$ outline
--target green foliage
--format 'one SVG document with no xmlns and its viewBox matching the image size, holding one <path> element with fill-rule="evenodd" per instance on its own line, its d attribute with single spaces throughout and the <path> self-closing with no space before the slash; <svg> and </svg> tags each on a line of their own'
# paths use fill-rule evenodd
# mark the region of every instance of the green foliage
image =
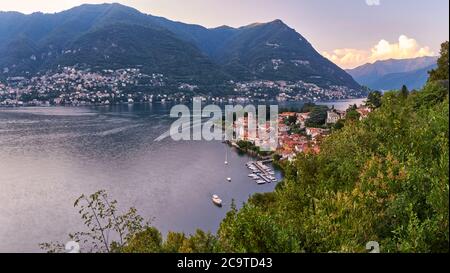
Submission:
<svg viewBox="0 0 450 273">
<path fill-rule="evenodd" d="M 369 93 L 368 98 L 365 104 L 373 109 L 375 109 L 381 107 L 382 95 L 382 93 L 378 91 L 374 91 Z"/>
<path fill-rule="evenodd" d="M 117 250 L 123 253 L 159 253 L 163 251 L 162 244 L 162 237 L 160 232 L 156 228 L 152 227 L 148 227 L 147 229 L 133 236 L 133 238 L 129 241 L 127 245 Z"/>
<path fill-rule="evenodd" d="M 406 97 L 403 91 L 386 92 L 381 99 L 381 106 L 365 119 L 359 122 L 355 106 L 349 108 L 345 125 L 324 140 L 319 154 L 299 154 L 293 162 L 280 163 L 275 159 L 275 164 L 282 164 L 285 177 L 273 193 L 254 195 L 239 212 L 234 204 L 221 224 L 216 236 L 198 230 L 193 236 L 170 232 L 165 242 L 157 230 L 143 223 L 142 219 L 132 210 L 120 217 L 116 217 L 116 202 L 108 202 L 105 192 L 100 192 L 87 198 L 83 196 L 75 203 L 86 202 L 81 207 L 80 214 L 91 232 L 77 234 L 85 236 L 92 241 L 93 250 L 103 250 L 130 252 L 183 252 L 188 253 L 211 252 L 258 253 L 285 252 L 366 252 L 365 246 L 368 241 L 379 241 L 382 252 L 449 252 L 449 95 L 448 84 L 433 80 L 418 92 L 411 92 Z M 108 230 L 115 230 L 123 240 L 113 242 L 111 248 L 103 235 Z M 41 246 L 55 252 L 63 245 L 48 243 Z M 239 141 L 238 146 L 244 149 L 252 149 L 249 143 Z"/>
<path fill-rule="evenodd" d="M 327 111 L 329 110 L 327 106 L 320 105 L 316 105 L 310 108 L 309 107 L 310 112 L 310 116 L 308 120 L 304 124 L 308 127 L 321 127 L 325 125 L 327 117 Z"/>
<path fill-rule="evenodd" d="M 248 153 L 261 156 L 267 156 L 271 153 L 266 151 L 261 151 L 260 147 L 257 146 L 251 142 L 242 140 L 238 140 L 237 143 L 238 147 L 241 152 Z"/>
<path fill-rule="evenodd" d="M 86 227 L 86 231 L 77 232 L 69 235 L 69 239 L 79 243 L 83 252 L 120 252 L 138 234 L 148 229 L 150 225 L 144 221 L 135 208 L 131 208 L 126 212 L 120 215 L 117 206 L 117 200 L 110 200 L 106 192 L 102 190 L 88 196 L 84 195 L 80 196 L 74 203 L 74 207 L 79 208 L 79 213 Z M 64 243 L 44 243 L 40 244 L 41 249 L 54 253 L 55 252 L 64 252 Z"/>
<path fill-rule="evenodd" d="M 447 41 L 441 45 L 440 57 L 437 62 L 439 66 L 435 69 L 430 71 L 429 74 L 430 75 L 429 80 L 430 82 L 444 80 L 448 80 L 449 78 L 449 42 Z"/>
<path fill-rule="evenodd" d="M 342 120 L 338 120 L 334 125 L 333 128 L 334 130 L 338 130 L 342 129 L 345 125 L 345 124 L 344 120 L 340 119 Z"/>
<path fill-rule="evenodd" d="M 409 95 L 409 91 L 407 87 L 404 85 L 403 85 L 400 92 L 400 96 L 404 98 L 405 98 Z"/>
<path fill-rule="evenodd" d="M 177 253 L 181 252 L 181 250 L 186 239 L 186 237 L 184 233 L 169 232 L 166 239 L 163 244 L 163 248 L 165 252 L 170 253 Z"/>
<path fill-rule="evenodd" d="M 248 204 L 238 213 L 235 208 L 228 213 L 226 218 L 222 223 L 218 235 L 220 243 L 220 250 L 225 252 L 248 253 L 266 253 L 289 252 L 297 250 L 298 242 L 295 241 L 295 237 L 292 231 L 283 228 L 277 223 L 283 219 L 278 219 L 277 215 L 266 214 L 252 204 Z"/>
<path fill-rule="evenodd" d="M 301 107 L 300 112 L 301 113 L 308 113 L 312 111 L 313 109 L 317 107 L 318 106 L 314 103 L 306 102 L 308 103 L 306 103 Z"/>
<path fill-rule="evenodd" d="M 290 125 L 292 125 L 296 123 L 297 121 L 297 116 L 291 116 L 287 118 L 287 123 Z"/>
<path fill-rule="evenodd" d="M 121 252 L 128 253 L 211 253 L 216 251 L 216 237 L 210 233 L 206 233 L 201 230 L 197 230 L 195 234 L 187 237 L 184 233 L 169 232 L 165 241 L 164 242 L 159 231 L 153 227 L 149 227 L 148 229 L 134 236 L 127 246 L 124 247 Z"/>
<path fill-rule="evenodd" d="M 359 120 L 361 115 L 360 114 L 360 113 L 353 109 L 349 111 L 348 111 L 346 115 L 346 121 L 352 121 L 354 122 Z"/>
<path fill-rule="evenodd" d="M 441 84 L 431 83 L 419 92 L 413 92 L 404 98 L 400 92 L 388 92 L 382 97 L 381 106 L 363 121 L 348 122 L 324 141 L 320 155 L 299 155 L 296 160 L 284 167 L 285 179 L 276 192 L 269 195 L 257 195 L 248 202 L 241 211 L 231 211 L 222 224 L 218 233 L 219 245 L 232 252 L 269 252 L 273 251 L 292 252 L 365 252 L 365 244 L 369 241 L 379 241 L 382 252 L 449 252 L 449 181 L 449 144 L 449 128 L 448 89 Z"/>
<path fill-rule="evenodd" d="M 205 233 L 205 232 L 201 230 L 197 230 L 195 234 L 184 240 L 182 246 L 178 252 L 185 253 L 211 253 L 215 251 L 216 245 L 216 238 L 213 234 L 209 233 Z"/>
</svg>

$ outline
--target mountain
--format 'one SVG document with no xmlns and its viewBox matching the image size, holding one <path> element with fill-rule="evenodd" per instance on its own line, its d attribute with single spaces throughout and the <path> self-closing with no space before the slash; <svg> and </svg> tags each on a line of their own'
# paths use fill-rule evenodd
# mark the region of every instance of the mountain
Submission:
<svg viewBox="0 0 450 273">
<path fill-rule="evenodd" d="M 153 20 L 185 40 L 193 43 L 217 63 L 224 67 L 227 72 L 232 75 L 234 79 L 245 80 L 261 79 L 274 80 L 302 80 L 324 86 L 331 85 L 341 85 L 357 89 L 361 88 L 347 73 L 319 54 L 305 38 L 279 20 L 267 23 L 258 23 L 238 28 L 233 28 L 226 26 L 210 29 L 196 25 L 192 25 L 175 22 L 159 17 L 152 17 Z"/>
<path fill-rule="evenodd" d="M 307 82 L 312 82 L 322 86 L 335 85 L 345 85 L 352 88 L 359 88 L 358 84 L 344 71 L 328 60 L 320 55 L 304 37 L 291 28 L 286 25 L 280 20 L 276 20 L 272 22 L 264 24 L 257 24 L 237 29 L 234 35 L 224 42 L 224 44 L 215 51 L 213 57 L 215 61 L 223 65 L 236 77 L 248 80 L 259 78 L 274 80 L 284 80 L 293 81 L 301 79 Z"/>
<path fill-rule="evenodd" d="M 84 5 L 56 14 L 48 14 L 36 13 L 28 16 L 16 13 L 0 13 L 0 67 L 9 69 L 9 74 L 33 74 L 40 71 L 54 68 L 60 65 L 70 66 L 80 64 L 95 68 L 121 68 L 133 66 L 142 66 L 144 71 L 162 73 L 174 79 L 184 79 L 192 81 L 223 80 L 227 78 L 225 73 L 194 45 L 176 37 L 173 33 L 153 23 L 150 17 L 131 8 L 117 4 L 104 4 L 100 5 Z"/>
<path fill-rule="evenodd" d="M 362 85 L 368 86 L 369 88 L 379 90 L 384 90 L 399 89 L 402 85 L 406 85 L 411 89 L 419 89 L 426 83 L 428 76 L 428 71 L 436 67 L 437 57 L 418 57 L 420 58 L 406 59 L 393 59 L 382 61 L 378 61 L 372 64 L 366 64 L 356 68 L 347 70 L 348 73 L 353 76 L 354 79 Z"/>
<path fill-rule="evenodd" d="M 165 18 L 144 14 L 135 9 L 118 4 L 105 4 L 97 5 L 85 4 L 60 13 L 50 14 L 36 13 L 29 15 L 13 12 L 0 12 L 0 69 L 8 75 L 31 75 L 61 66 L 83 65 L 93 69 L 110 68 L 139 67 L 145 72 L 163 74 L 172 80 L 204 84 L 217 84 L 232 80 L 244 81 L 253 80 L 273 80 L 302 81 L 323 87 L 342 86 L 355 90 L 361 90 L 360 85 L 347 73 L 319 54 L 305 38 L 279 20 L 262 24 L 254 24 L 238 28 L 225 26 L 209 29 L 201 26 L 172 21 Z"/>
</svg>

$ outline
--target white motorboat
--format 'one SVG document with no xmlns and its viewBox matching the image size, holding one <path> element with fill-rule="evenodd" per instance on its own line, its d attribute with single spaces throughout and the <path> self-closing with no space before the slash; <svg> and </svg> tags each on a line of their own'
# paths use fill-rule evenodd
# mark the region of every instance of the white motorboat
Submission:
<svg viewBox="0 0 450 273">
<path fill-rule="evenodd" d="M 212 202 L 216 205 L 220 207 L 222 206 L 222 201 L 218 195 L 213 195 L 212 198 Z"/>
<path fill-rule="evenodd" d="M 227 181 L 230 182 L 233 180 L 231 178 L 227 178 Z"/>
<path fill-rule="evenodd" d="M 265 184 L 267 182 L 261 179 L 259 180 L 258 180 L 255 182 L 259 185 Z"/>
<path fill-rule="evenodd" d="M 228 165 L 228 151 L 226 147 L 225 163 L 225 165 Z"/>
</svg>

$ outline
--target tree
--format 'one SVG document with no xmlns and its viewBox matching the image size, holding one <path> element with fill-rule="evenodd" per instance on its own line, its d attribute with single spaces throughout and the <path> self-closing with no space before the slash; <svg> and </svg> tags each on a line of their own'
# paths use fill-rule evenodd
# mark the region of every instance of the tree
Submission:
<svg viewBox="0 0 450 273">
<path fill-rule="evenodd" d="M 307 113 L 312 111 L 317 105 L 314 103 L 310 103 L 309 102 L 305 103 L 302 107 L 301 106 L 300 113 Z"/>
<path fill-rule="evenodd" d="M 291 125 L 295 124 L 297 121 L 297 116 L 290 116 L 287 118 L 287 122 Z"/>
<path fill-rule="evenodd" d="M 361 116 L 360 113 L 353 109 L 349 111 L 348 111 L 346 115 L 346 119 L 347 121 L 351 121 L 356 122 L 354 121 L 359 121 Z"/>
<path fill-rule="evenodd" d="M 407 87 L 405 86 L 407 85 L 403 85 L 401 89 L 400 96 L 403 98 L 407 98 L 409 94 L 409 91 Z"/>
<path fill-rule="evenodd" d="M 447 41 L 441 44 L 440 56 L 437 62 L 438 66 L 437 68 L 430 71 L 429 72 L 429 79 L 428 79 L 430 82 L 435 81 L 444 80 L 448 80 L 449 78 L 449 41 Z"/>
<path fill-rule="evenodd" d="M 382 95 L 383 94 L 379 91 L 374 91 L 369 93 L 368 98 L 366 102 L 366 105 L 371 108 L 374 109 L 381 107 Z"/>
<path fill-rule="evenodd" d="M 335 129 L 333 130 L 338 130 L 342 129 L 345 125 L 344 121 L 341 119 L 339 120 L 335 123 L 333 127 Z"/>
<path fill-rule="evenodd" d="M 108 253 L 115 252 L 121 252 L 126 245 L 133 239 L 133 237 L 141 232 L 148 230 L 149 226 L 149 222 L 144 222 L 144 219 L 138 214 L 136 208 L 130 208 L 125 214 L 119 214 L 116 200 L 110 201 L 106 191 L 102 190 L 88 196 L 83 194 L 75 201 L 74 206 L 79 208 L 79 213 L 86 226 L 86 231 L 78 232 L 69 235 L 69 240 L 79 243 L 83 252 L 104 252 Z M 50 252 L 64 252 L 64 244 L 51 242 L 40 244 L 41 249 Z"/>
<path fill-rule="evenodd" d="M 207 233 L 201 230 L 197 230 L 195 234 L 184 240 L 179 252 L 184 253 L 211 253 L 215 251 L 215 248 L 217 241 L 215 236 L 209 232 Z"/>
<path fill-rule="evenodd" d="M 156 228 L 152 227 L 147 227 L 147 229 L 134 235 L 129 242 L 125 245 L 118 249 L 118 252 L 125 253 L 159 253 L 163 251 L 162 242 L 162 236 L 160 232 Z"/>
<path fill-rule="evenodd" d="M 185 234 L 183 233 L 169 232 L 167 236 L 166 240 L 163 244 L 163 248 L 164 252 L 169 253 L 177 253 L 181 252 L 181 249 L 186 238 Z"/>
<path fill-rule="evenodd" d="M 326 124 L 327 115 L 328 107 L 326 106 L 316 106 L 311 109 L 311 110 L 309 119 L 304 124 L 308 127 L 320 127 Z"/>
</svg>

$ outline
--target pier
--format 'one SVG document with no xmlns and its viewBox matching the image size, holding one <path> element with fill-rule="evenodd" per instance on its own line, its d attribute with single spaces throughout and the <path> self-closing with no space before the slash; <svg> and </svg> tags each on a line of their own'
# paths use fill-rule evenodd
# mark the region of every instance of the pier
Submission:
<svg viewBox="0 0 450 273">
<path fill-rule="evenodd" d="M 267 162 L 268 162 L 272 162 L 270 158 L 270 161 L 269 160 L 253 162 L 249 162 L 246 164 L 248 168 L 252 170 L 256 177 L 255 180 L 259 180 L 256 182 L 259 184 L 278 182 L 274 175 L 275 175 L 274 171 L 265 165 L 263 164 Z"/>
</svg>

